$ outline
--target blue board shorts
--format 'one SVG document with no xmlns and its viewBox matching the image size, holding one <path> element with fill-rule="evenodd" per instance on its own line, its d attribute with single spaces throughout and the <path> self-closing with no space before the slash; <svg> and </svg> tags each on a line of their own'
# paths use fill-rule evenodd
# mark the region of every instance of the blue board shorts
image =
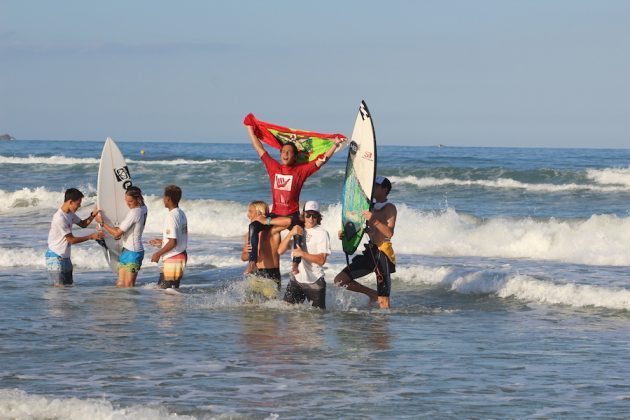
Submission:
<svg viewBox="0 0 630 420">
<path fill-rule="evenodd" d="M 68 286 L 73 284 L 73 266 L 70 258 L 63 258 L 49 249 L 45 254 L 46 267 L 49 278 L 54 286 Z"/>
<path fill-rule="evenodd" d="M 144 256 L 144 251 L 138 252 L 123 249 L 123 251 L 119 258 L 118 268 L 131 273 L 135 273 L 139 272 L 141 267 Z"/>
</svg>

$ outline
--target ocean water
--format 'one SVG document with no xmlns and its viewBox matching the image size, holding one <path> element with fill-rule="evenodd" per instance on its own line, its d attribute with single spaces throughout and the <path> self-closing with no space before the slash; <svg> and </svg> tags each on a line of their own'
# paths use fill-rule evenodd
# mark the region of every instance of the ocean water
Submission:
<svg viewBox="0 0 630 420">
<path fill-rule="evenodd" d="M 17 141 L 0 142 L 0 418 L 37 419 L 152 419 L 419 418 L 626 418 L 630 412 L 630 213 L 630 150 L 494 148 L 382 147 L 378 150 L 379 173 L 389 176 L 394 186 L 390 198 L 398 207 L 397 229 L 393 241 L 400 263 L 393 277 L 392 310 L 369 308 L 365 297 L 335 287 L 331 281 L 346 262 L 336 239 L 326 269 L 328 310 L 320 311 L 305 305 L 289 306 L 277 301 L 251 304 L 245 298 L 240 251 L 247 224 L 246 204 L 253 199 L 270 199 L 268 179 L 256 154 L 248 144 L 139 143 L 119 142 L 136 185 L 142 187 L 150 209 L 144 240 L 159 236 L 165 212 L 160 200 L 164 184 L 176 183 L 185 190 L 181 205 L 189 219 L 189 264 L 179 296 L 156 290 L 157 266 L 146 259 L 134 290 L 119 290 L 98 245 L 91 242 L 73 246 L 74 288 L 49 287 L 43 261 L 50 218 L 61 204 L 65 188 L 78 187 L 87 195 L 78 214 L 84 218 L 94 204 L 101 142 Z M 301 198 L 318 200 L 323 206 L 323 225 L 335 239 L 340 219 L 340 189 L 346 157 L 337 156 L 307 182 Z M 285 286 L 290 263 L 283 257 L 281 269 Z M 364 283 L 375 286 L 373 275 Z"/>
</svg>

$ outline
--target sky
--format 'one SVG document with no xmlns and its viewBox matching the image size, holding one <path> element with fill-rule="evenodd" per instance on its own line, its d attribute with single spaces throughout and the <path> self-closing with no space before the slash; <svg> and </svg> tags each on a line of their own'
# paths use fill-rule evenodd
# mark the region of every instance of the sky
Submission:
<svg viewBox="0 0 630 420">
<path fill-rule="evenodd" d="M 242 119 L 251 111 L 260 120 L 301 129 L 350 135 L 360 100 L 365 99 L 372 114 L 379 145 L 546 147 L 630 147 L 630 1 L 588 0 L 417 0 L 220 1 L 202 0 L 50 1 L 0 0 L 0 132 L 22 139 L 78 140 L 103 141 L 108 135 L 119 141 L 248 142 Z"/>
</svg>

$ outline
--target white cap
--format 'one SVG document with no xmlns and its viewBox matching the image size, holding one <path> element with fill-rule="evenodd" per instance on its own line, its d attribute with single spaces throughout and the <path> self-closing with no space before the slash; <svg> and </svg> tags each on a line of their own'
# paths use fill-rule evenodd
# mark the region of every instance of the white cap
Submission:
<svg viewBox="0 0 630 420">
<path fill-rule="evenodd" d="M 304 212 L 309 211 L 313 211 L 319 213 L 319 204 L 315 201 L 307 201 L 304 206 Z"/>
</svg>

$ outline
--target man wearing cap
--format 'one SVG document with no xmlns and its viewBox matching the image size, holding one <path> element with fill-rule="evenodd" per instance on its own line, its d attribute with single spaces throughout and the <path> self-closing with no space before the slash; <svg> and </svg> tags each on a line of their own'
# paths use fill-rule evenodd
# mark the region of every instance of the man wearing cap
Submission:
<svg viewBox="0 0 630 420">
<path fill-rule="evenodd" d="M 312 302 L 312 306 L 325 309 L 325 302 L 326 286 L 323 267 L 331 251 L 330 246 L 330 239 L 328 233 L 321 225 L 322 216 L 319 210 L 319 204 L 315 201 L 309 201 L 305 203 L 302 215 L 304 220 L 304 230 L 298 225 L 294 226 L 288 234 L 282 241 L 278 249 L 279 255 L 289 250 L 291 238 L 298 235 L 304 235 L 303 247 L 298 244 L 292 252 L 293 256 L 301 257 L 297 273 L 291 273 L 284 297 L 284 301 L 291 303 L 301 303 L 307 300 Z"/>
<path fill-rule="evenodd" d="M 373 192 L 373 202 L 372 211 L 364 211 L 363 215 L 368 225 L 367 231 L 370 240 L 366 245 L 362 255 L 355 256 L 351 263 L 342 270 L 335 278 L 334 283 L 349 290 L 366 294 L 370 298 L 370 302 L 378 302 L 380 308 L 385 309 L 390 307 L 391 273 L 395 272 L 396 259 L 391 240 L 394 234 L 397 212 L 396 206 L 388 201 L 388 196 L 392 186 L 390 181 L 385 177 L 380 175 L 376 177 Z M 358 283 L 355 279 L 368 275 L 373 272 L 377 275 L 377 291 Z"/>
</svg>

